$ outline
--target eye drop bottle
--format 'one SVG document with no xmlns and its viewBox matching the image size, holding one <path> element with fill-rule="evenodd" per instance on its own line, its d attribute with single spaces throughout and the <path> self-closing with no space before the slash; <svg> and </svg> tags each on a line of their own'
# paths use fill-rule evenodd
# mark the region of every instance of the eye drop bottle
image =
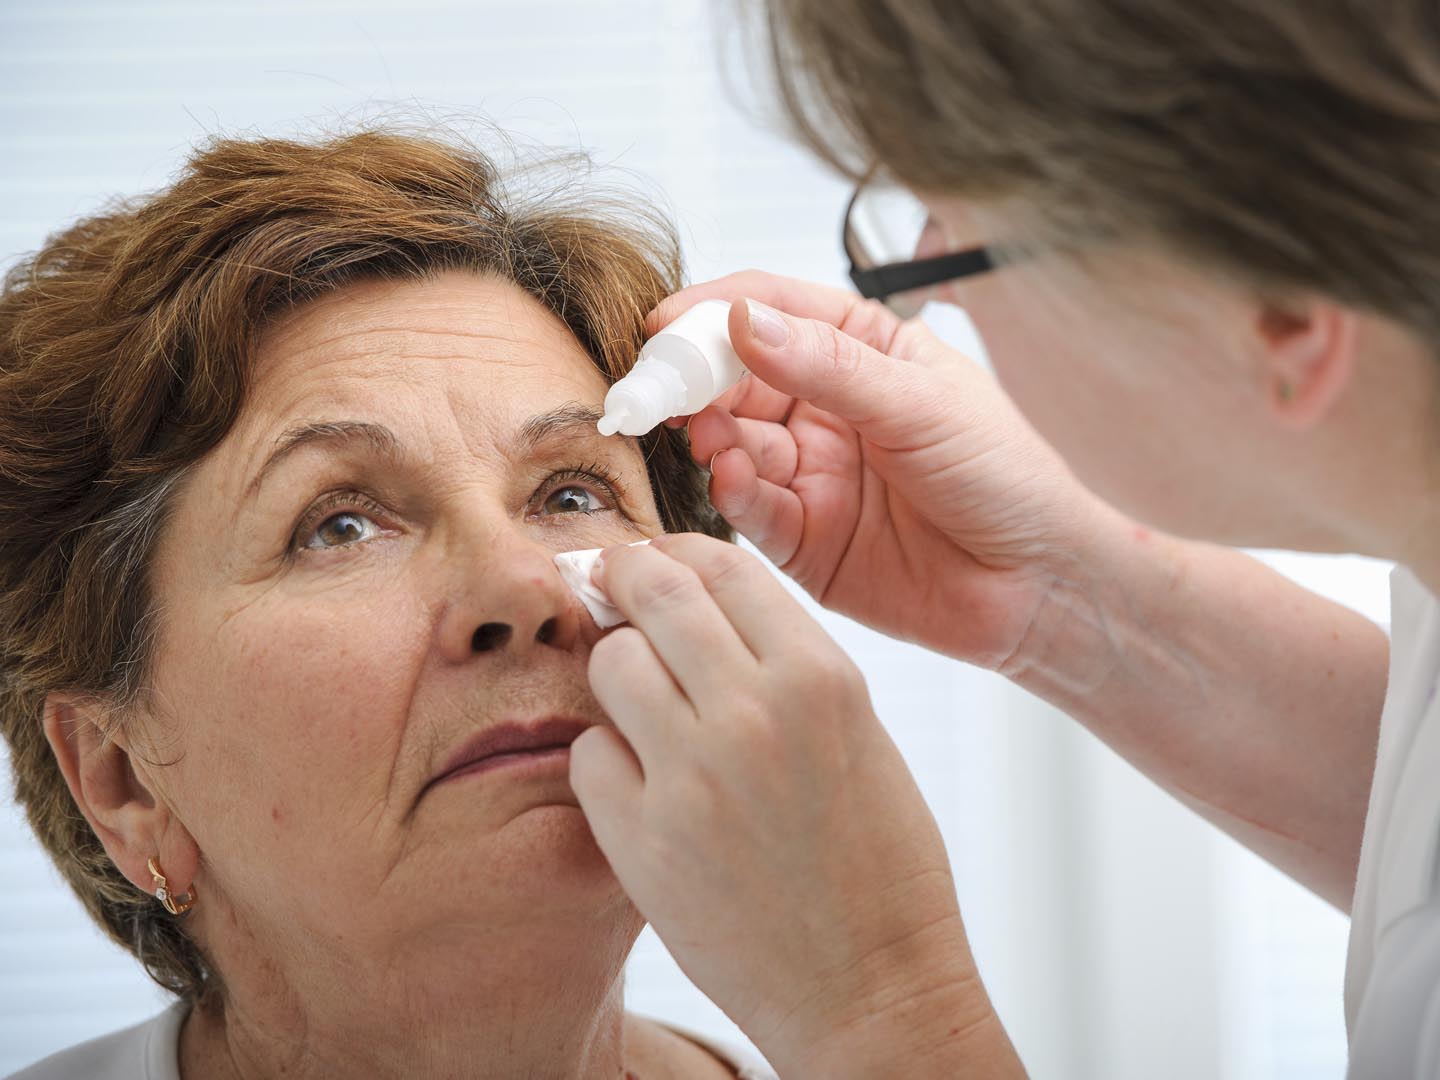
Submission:
<svg viewBox="0 0 1440 1080">
<path fill-rule="evenodd" d="M 697 413 L 734 384 L 747 372 L 731 346 L 727 325 L 730 303 L 719 300 L 706 300 L 694 306 L 645 343 L 631 372 L 611 386 L 604 401 L 604 416 L 597 424 L 600 435 L 642 435 L 670 417 Z"/>
</svg>

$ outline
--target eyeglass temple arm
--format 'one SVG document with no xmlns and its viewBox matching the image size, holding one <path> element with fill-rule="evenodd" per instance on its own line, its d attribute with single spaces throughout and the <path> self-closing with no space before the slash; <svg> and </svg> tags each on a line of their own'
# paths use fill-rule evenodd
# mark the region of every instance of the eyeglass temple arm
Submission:
<svg viewBox="0 0 1440 1080">
<path fill-rule="evenodd" d="M 930 287 L 949 281 L 984 273 L 994 269 L 994 261 L 986 247 L 979 247 L 924 259 L 891 263 L 871 268 L 861 268 L 852 263 L 849 276 L 860 294 L 869 299 L 881 299 L 894 294 Z"/>
</svg>

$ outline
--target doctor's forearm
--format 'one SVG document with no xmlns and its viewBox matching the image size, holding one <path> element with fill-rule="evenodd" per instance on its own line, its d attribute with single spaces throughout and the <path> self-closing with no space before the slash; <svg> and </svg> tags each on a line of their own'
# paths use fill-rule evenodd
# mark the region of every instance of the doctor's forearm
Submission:
<svg viewBox="0 0 1440 1080">
<path fill-rule="evenodd" d="M 1053 590 L 1018 651 L 1001 671 L 1073 716 L 1162 786 L 1245 844 L 1345 911 L 1350 907 L 1387 678 L 1388 642 L 1382 630 L 1360 615 L 1301 588 L 1252 558 L 1227 548 L 1194 543 L 1127 527 L 1111 537 Z"/>
</svg>

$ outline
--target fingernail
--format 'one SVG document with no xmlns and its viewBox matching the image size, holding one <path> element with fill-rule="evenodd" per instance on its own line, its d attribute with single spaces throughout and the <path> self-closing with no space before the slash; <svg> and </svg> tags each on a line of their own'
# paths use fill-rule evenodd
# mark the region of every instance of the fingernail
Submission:
<svg viewBox="0 0 1440 1080">
<path fill-rule="evenodd" d="M 752 299 L 745 299 L 748 324 L 751 332 L 761 343 L 771 347 L 780 347 L 786 344 L 790 337 L 790 328 L 784 317 L 777 310 Z"/>
</svg>

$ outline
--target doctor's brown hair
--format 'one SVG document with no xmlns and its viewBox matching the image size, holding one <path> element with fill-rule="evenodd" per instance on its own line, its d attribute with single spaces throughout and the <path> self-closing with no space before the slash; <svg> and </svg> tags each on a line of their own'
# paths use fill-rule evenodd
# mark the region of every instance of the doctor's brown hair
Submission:
<svg viewBox="0 0 1440 1080">
<path fill-rule="evenodd" d="M 826 160 L 855 178 L 876 164 L 919 193 L 954 195 L 995 206 L 1030 243 L 1077 251 L 1109 239 L 1147 244 L 1268 292 L 1311 291 L 1391 317 L 1440 344 L 1440 7 L 1429 0 L 1206 0 L 764 0 L 773 72 L 788 116 L 802 138 Z"/>
<path fill-rule="evenodd" d="M 219 980 L 181 924 L 119 873 L 73 801 L 43 732 L 42 711 L 48 693 L 77 693 L 100 703 L 111 724 L 123 727 L 143 701 L 157 614 L 151 605 L 150 556 L 187 470 L 221 441 L 244 406 L 256 339 L 269 319 L 348 283 L 370 278 L 419 279 L 446 270 L 465 270 L 515 283 L 564 322 L 610 382 L 634 363 L 647 311 L 683 284 L 678 244 L 667 220 L 633 199 L 606 202 L 574 177 L 581 160 L 561 159 L 505 177 L 484 154 L 436 139 L 368 131 L 322 142 L 217 139 L 195 155 L 170 188 L 80 221 L 8 272 L 0 296 L 0 727 L 8 743 L 17 796 L 40 840 L 92 916 L 165 987 L 192 1003 L 219 991 Z M 704 474 L 692 463 L 683 434 L 663 427 L 641 440 L 665 528 L 731 535 L 706 498 Z"/>
</svg>

